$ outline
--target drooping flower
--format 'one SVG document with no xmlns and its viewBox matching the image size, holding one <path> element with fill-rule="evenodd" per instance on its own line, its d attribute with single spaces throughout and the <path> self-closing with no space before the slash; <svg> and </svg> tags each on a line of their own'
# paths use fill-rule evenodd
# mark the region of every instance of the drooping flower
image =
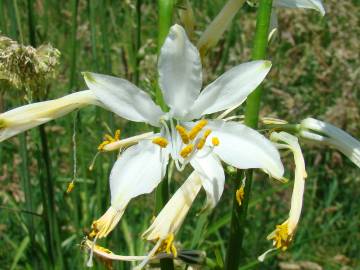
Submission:
<svg viewBox="0 0 360 270">
<path fill-rule="evenodd" d="M 270 137 L 272 141 L 276 142 L 276 146 L 280 149 L 288 149 L 292 151 L 294 156 L 295 164 L 295 177 L 293 190 L 291 200 L 291 205 L 288 219 L 287 219 L 282 223 L 276 226 L 276 229 L 272 233 L 268 235 L 267 239 L 273 241 L 274 249 L 270 249 L 259 257 L 260 262 L 264 260 L 266 255 L 271 251 L 275 249 L 279 249 L 285 251 L 293 240 L 294 236 L 300 217 L 302 209 L 303 201 L 303 197 L 305 186 L 305 182 L 307 175 L 305 167 L 305 163 L 299 143 L 298 138 L 292 135 L 285 132 L 273 132 Z"/>
<path fill-rule="evenodd" d="M 147 257 L 136 269 L 140 269 L 155 255 L 162 252 L 173 255 L 176 259 L 178 253 L 174 243 L 175 236 L 182 224 L 193 202 L 201 188 L 202 184 L 199 175 L 195 172 L 193 172 L 167 203 L 148 229 L 143 233 L 142 237 L 149 241 L 155 241 L 154 247 L 150 252 Z"/>
<path fill-rule="evenodd" d="M 325 9 L 322 3 L 322 0 L 274 0 L 273 3 L 273 7 L 271 15 L 271 19 L 269 33 L 269 40 L 276 31 L 278 27 L 277 9 L 280 8 L 298 8 L 309 9 L 313 9 L 319 12 L 323 17 L 325 14 Z"/>
<path fill-rule="evenodd" d="M 346 156 L 356 165 L 360 168 L 360 142 L 344 131 L 328 123 L 312 118 L 307 118 L 300 122 L 300 136 L 306 139 L 324 144 L 333 147 L 341 152 Z"/>
<path fill-rule="evenodd" d="M 139 140 L 138 144 L 131 146 L 124 151 L 115 163 L 110 176 L 111 206 L 103 216 L 93 222 L 93 231 L 91 235 L 98 238 L 107 236 L 118 222 L 130 200 L 139 195 L 152 192 L 164 176 L 169 157 L 172 157 L 179 171 L 183 170 L 187 164 L 191 165 L 199 175 L 207 195 L 207 207 L 214 207 L 219 200 L 223 191 L 225 178 L 221 160 L 239 169 L 259 168 L 275 178 L 281 178 L 284 170 L 277 150 L 270 141 L 258 132 L 239 123 L 221 120 L 206 120 L 204 116 L 231 108 L 244 102 L 246 98 L 263 80 L 271 68 L 270 61 L 255 61 L 242 64 L 229 70 L 201 91 L 202 81 L 202 68 L 198 50 L 189 40 L 181 26 L 172 26 L 161 50 L 158 66 L 159 72 L 159 84 L 170 111 L 165 113 L 156 105 L 148 94 L 126 80 L 110 76 L 86 72 L 84 78 L 91 92 L 96 98 L 98 103 L 122 117 L 132 121 L 147 123 L 161 130 L 152 137 Z M 22 118 L 37 119 L 36 112 L 32 110 L 30 114 L 22 114 Z M 0 119 L 4 119 L 5 114 L 0 115 Z M 38 123 L 28 126 L 32 127 Z"/>
</svg>

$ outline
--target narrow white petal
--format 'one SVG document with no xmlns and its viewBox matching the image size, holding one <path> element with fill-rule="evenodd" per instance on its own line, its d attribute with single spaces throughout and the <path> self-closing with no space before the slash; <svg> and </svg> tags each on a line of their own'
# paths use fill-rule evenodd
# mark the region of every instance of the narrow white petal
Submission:
<svg viewBox="0 0 360 270">
<path fill-rule="evenodd" d="M 242 64 L 235 67 L 226 72 L 203 90 L 194 104 L 190 112 L 191 114 L 190 118 L 198 118 L 202 115 L 209 114 L 228 109 L 236 105 L 239 105 L 245 101 L 247 97 L 264 79 L 270 70 L 271 66 L 271 61 L 254 61 Z"/>
<path fill-rule="evenodd" d="M 219 201 L 224 189 L 225 176 L 223 168 L 219 159 L 207 146 L 206 148 L 196 154 L 191 160 L 191 165 L 199 175 L 201 179 L 203 188 L 205 189 L 207 196 L 207 200 L 205 208 L 214 208 Z"/>
<path fill-rule="evenodd" d="M 120 210 L 126 206 L 131 199 L 140 195 L 152 192 L 164 176 L 165 171 L 168 160 L 168 155 L 167 151 L 154 144 L 150 141 L 144 140 L 126 150 L 118 159 L 115 163 L 110 176 L 111 203 L 112 207 Z"/>
<path fill-rule="evenodd" d="M 158 65 L 159 75 L 159 83 L 166 102 L 169 106 L 175 118 L 180 118 L 184 116 L 195 100 L 199 95 L 202 83 L 202 68 L 198 50 L 196 48 L 189 40 L 183 28 L 179 25 L 175 25 L 170 28 L 169 33 L 161 49 Z"/>
<path fill-rule="evenodd" d="M 220 12 L 209 25 L 201 36 L 197 44 L 197 47 L 203 56 L 207 50 L 212 47 L 216 45 L 234 17 L 238 11 L 244 4 L 245 0 L 229 0 L 225 5 Z"/>
<path fill-rule="evenodd" d="M 4 113 L 0 114 L 0 142 L 5 140 L 17 134 L 55 119 L 63 116 L 75 110 L 91 104 L 101 106 L 103 105 L 99 102 L 95 95 L 89 90 L 77 92 L 57 99 L 34 103 L 16 108 Z"/>
<path fill-rule="evenodd" d="M 312 118 L 307 118 L 301 122 L 300 127 L 301 128 L 300 135 L 305 138 L 323 143 L 337 149 L 350 159 L 352 162 L 360 168 L 360 142 L 350 135 L 344 131 L 328 123 Z"/>
<path fill-rule="evenodd" d="M 99 100 L 100 100 L 112 111 L 121 117 L 125 118 L 132 121 L 148 123 L 154 126 L 159 126 L 159 120 L 163 113 L 159 106 L 156 105 L 149 95 L 128 81 L 123 79 L 111 76 L 93 73 L 85 72 L 84 77 L 87 85 L 92 90 Z"/>
<path fill-rule="evenodd" d="M 182 224 L 189 210 L 201 187 L 201 181 L 197 173 L 193 172 L 179 189 L 175 193 L 165 206 L 161 211 L 149 228 L 144 232 L 142 236 L 148 240 L 165 239 L 171 233 L 175 234 L 178 230 Z"/>
<path fill-rule="evenodd" d="M 299 8 L 312 9 L 316 10 L 322 14 L 323 17 L 325 14 L 325 9 L 321 0 L 275 0 L 273 4 L 275 6 L 280 7 L 295 8 Z"/>
<path fill-rule="evenodd" d="M 289 149 L 293 152 L 294 156 L 295 164 L 295 179 L 294 184 L 291 201 L 291 208 L 289 213 L 288 226 L 288 234 L 291 235 L 293 234 L 296 228 L 299 221 L 302 209 L 303 201 L 303 196 L 305 188 L 305 180 L 307 176 L 305 167 L 305 163 L 299 143 L 297 137 L 294 136 L 285 132 L 278 133 L 274 132 L 271 135 L 271 139 L 275 141 L 281 141 L 287 144 Z"/>
<path fill-rule="evenodd" d="M 208 129 L 209 128 L 213 130 L 208 139 L 207 142 L 211 142 L 213 137 L 218 137 L 220 141 L 219 145 L 214 147 L 214 152 L 225 162 L 239 169 L 258 168 L 262 169 L 274 178 L 278 179 L 282 178 L 284 171 L 283 165 L 280 159 L 280 156 L 278 151 L 271 142 L 258 132 L 244 125 L 234 122 L 226 122 L 222 120 L 217 120 L 215 121 L 209 121 Z"/>
</svg>

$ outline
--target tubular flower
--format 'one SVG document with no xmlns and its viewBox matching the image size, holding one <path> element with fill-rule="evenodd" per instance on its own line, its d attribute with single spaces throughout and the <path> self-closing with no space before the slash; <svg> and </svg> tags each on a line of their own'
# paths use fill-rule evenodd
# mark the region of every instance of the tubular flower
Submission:
<svg viewBox="0 0 360 270">
<path fill-rule="evenodd" d="M 274 142 L 281 142 L 276 146 L 280 149 L 288 149 L 292 151 L 294 156 L 295 164 L 295 178 L 291 201 L 291 205 L 289 214 L 289 218 L 281 224 L 276 226 L 276 229 L 266 238 L 273 241 L 273 245 L 275 249 L 280 249 L 284 251 L 286 250 L 292 241 L 300 218 L 303 202 L 303 197 L 305 186 L 305 180 L 307 176 L 305 168 L 305 163 L 300 146 L 296 137 L 285 132 L 281 132 L 279 133 L 273 132 L 270 137 Z M 260 262 L 264 260 L 267 253 L 274 249 L 271 249 L 259 257 Z"/>
<path fill-rule="evenodd" d="M 341 152 L 346 156 L 356 165 L 360 168 L 360 142 L 347 133 L 340 129 L 328 123 L 312 118 L 307 118 L 300 123 L 300 136 L 307 139 L 325 144 L 333 147 Z"/>
<path fill-rule="evenodd" d="M 174 237 L 181 226 L 193 202 L 201 188 L 202 184 L 199 175 L 195 172 L 193 172 L 167 203 L 153 222 L 151 226 L 141 235 L 147 240 L 156 242 L 154 247 L 150 252 L 147 257 L 136 269 L 140 269 L 154 256 L 159 253 L 163 253 L 172 254 L 176 258 L 178 253 L 174 243 Z"/>
<path fill-rule="evenodd" d="M 1 142 L 17 134 L 52 120 L 63 116 L 75 110 L 91 104 L 101 106 L 101 104 L 91 90 L 86 90 L 77 92 L 58 99 L 30 104 L 17 108 L 11 110 L 7 112 L 0 114 L 0 142 Z"/>
<path fill-rule="evenodd" d="M 270 26 L 269 35 L 269 40 L 276 31 L 278 26 L 277 12 L 277 8 L 283 8 L 281 7 L 290 8 L 298 8 L 309 9 L 313 9 L 317 11 L 323 16 L 326 14 L 325 9 L 323 5 L 322 0 L 274 0 L 273 3 L 273 9 L 272 9 Z"/>
<path fill-rule="evenodd" d="M 198 50 L 189 40 L 183 28 L 177 24 L 170 28 L 169 33 L 161 49 L 158 65 L 160 87 L 170 111 L 165 114 L 147 93 L 126 80 L 110 76 L 87 72 L 83 73 L 86 83 L 97 102 L 119 116 L 135 122 L 144 122 L 159 128 L 160 132 L 148 137 L 129 147 L 121 154 L 115 163 L 110 175 L 111 207 L 100 219 L 94 222 L 92 236 L 103 237 L 109 233 L 120 219 L 129 201 L 136 196 L 151 192 L 163 178 L 169 157 L 172 157 L 178 170 L 183 170 L 187 164 L 191 164 L 200 177 L 203 186 L 207 194 L 207 207 L 214 207 L 220 198 L 224 187 L 225 175 L 220 160 L 240 169 L 260 168 L 274 178 L 281 179 L 284 170 L 278 151 L 271 142 L 258 132 L 239 123 L 221 120 L 205 120 L 206 115 L 226 110 L 244 102 L 249 94 L 261 83 L 271 68 L 270 61 L 254 61 L 242 64 L 232 68 L 202 90 L 202 67 Z"/>
</svg>

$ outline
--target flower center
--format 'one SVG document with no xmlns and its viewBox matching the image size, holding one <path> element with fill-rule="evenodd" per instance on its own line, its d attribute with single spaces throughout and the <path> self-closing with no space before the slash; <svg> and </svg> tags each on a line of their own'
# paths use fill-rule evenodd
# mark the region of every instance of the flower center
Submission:
<svg viewBox="0 0 360 270">
<path fill-rule="evenodd" d="M 111 143 L 118 141 L 120 138 L 121 131 L 119 129 L 115 131 L 115 134 L 113 138 L 111 135 L 106 134 L 104 135 L 104 139 L 102 143 L 98 146 L 98 150 L 101 151 L 103 151 L 105 146 Z"/>
<path fill-rule="evenodd" d="M 178 252 L 174 244 L 174 234 L 172 233 L 170 233 L 165 240 L 164 239 L 160 246 L 157 250 L 155 254 L 162 253 L 172 254 L 175 257 L 177 257 Z"/>
<path fill-rule="evenodd" d="M 275 231 L 270 235 L 268 239 L 271 240 L 273 240 L 273 243 L 275 247 L 284 251 L 288 248 L 292 240 L 293 236 L 293 235 L 288 233 L 288 226 L 287 222 L 282 223 L 284 224 L 278 225 L 277 224 Z"/>
</svg>

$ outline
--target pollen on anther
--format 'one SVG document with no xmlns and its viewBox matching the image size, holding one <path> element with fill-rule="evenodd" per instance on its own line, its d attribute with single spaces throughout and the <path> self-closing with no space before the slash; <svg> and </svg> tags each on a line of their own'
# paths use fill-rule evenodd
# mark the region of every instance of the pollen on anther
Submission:
<svg viewBox="0 0 360 270">
<path fill-rule="evenodd" d="M 155 137 L 157 138 L 153 138 L 152 143 L 159 145 L 162 148 L 166 148 L 168 144 L 168 143 L 167 139 L 166 139 L 162 137 Z"/>
<path fill-rule="evenodd" d="M 221 143 L 220 142 L 218 137 L 214 137 L 213 136 L 212 141 L 213 146 L 217 146 Z"/>
<path fill-rule="evenodd" d="M 183 126 L 179 125 L 178 126 L 177 124 L 176 129 L 178 132 L 184 144 L 188 144 L 189 142 L 189 137 L 187 131 Z"/>
<path fill-rule="evenodd" d="M 203 119 L 199 121 L 191 130 L 188 135 L 189 135 L 189 139 L 192 140 L 196 137 L 201 130 L 207 125 L 208 121 L 205 119 Z"/>
<path fill-rule="evenodd" d="M 202 138 L 199 141 L 197 145 L 197 149 L 200 150 L 203 148 L 206 142 L 207 137 L 210 135 L 211 131 L 212 130 L 209 129 L 205 130 L 205 131 Z"/>
<path fill-rule="evenodd" d="M 189 156 L 193 150 L 194 146 L 193 144 L 188 144 L 190 145 L 185 146 L 180 152 L 181 157 L 185 158 Z"/>
</svg>

